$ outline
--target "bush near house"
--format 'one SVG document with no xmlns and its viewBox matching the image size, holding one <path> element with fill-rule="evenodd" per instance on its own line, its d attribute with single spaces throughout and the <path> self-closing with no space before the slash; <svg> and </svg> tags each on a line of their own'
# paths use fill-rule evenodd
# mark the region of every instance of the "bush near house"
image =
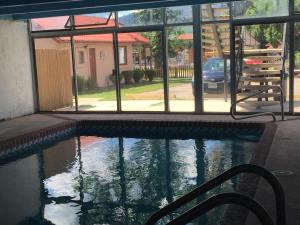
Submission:
<svg viewBox="0 0 300 225">
<path fill-rule="evenodd" d="M 122 70 L 121 75 L 124 79 L 125 84 L 130 84 L 132 83 L 133 75 L 133 71 L 131 70 L 125 70 L 127 71 L 123 71 Z"/>
<path fill-rule="evenodd" d="M 136 84 L 141 83 L 139 82 L 143 79 L 144 75 L 144 70 L 139 69 L 135 69 L 133 72 L 133 79 Z"/>
<path fill-rule="evenodd" d="M 82 76 L 78 75 L 77 76 L 77 87 L 79 92 L 80 92 L 88 90 L 93 90 L 97 88 L 97 84 L 90 78 L 87 79 Z"/>
<path fill-rule="evenodd" d="M 152 69 L 146 69 L 145 72 L 146 77 L 149 81 L 153 81 L 153 80 L 156 75 L 156 71 Z"/>
</svg>

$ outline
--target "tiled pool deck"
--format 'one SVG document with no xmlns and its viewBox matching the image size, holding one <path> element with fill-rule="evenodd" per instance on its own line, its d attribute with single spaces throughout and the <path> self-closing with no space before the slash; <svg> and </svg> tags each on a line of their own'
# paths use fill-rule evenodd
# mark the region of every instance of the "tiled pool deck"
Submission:
<svg viewBox="0 0 300 225">
<path fill-rule="evenodd" d="M 284 188 L 286 196 L 287 208 L 287 217 L 288 225 L 294 225 L 299 224 L 300 218 L 300 151 L 300 117 L 288 117 L 286 121 L 276 123 L 278 127 L 266 162 L 265 167 L 271 171 L 279 170 L 293 172 L 288 176 L 277 176 Z M 36 114 L 18 118 L 11 120 L 0 122 L 0 142 L 42 129 L 62 124 L 72 120 L 131 120 L 164 121 L 233 121 L 229 115 L 178 115 L 156 114 L 101 114 L 103 115 L 87 114 L 72 115 L 70 114 Z M 263 180 L 261 180 L 256 192 L 255 198 L 265 206 L 270 213 L 274 214 L 274 198 L 272 190 Z M 268 122 L 272 119 L 268 117 L 247 120 L 254 122 Z M 246 225 L 259 224 L 251 215 L 249 217 Z"/>
</svg>

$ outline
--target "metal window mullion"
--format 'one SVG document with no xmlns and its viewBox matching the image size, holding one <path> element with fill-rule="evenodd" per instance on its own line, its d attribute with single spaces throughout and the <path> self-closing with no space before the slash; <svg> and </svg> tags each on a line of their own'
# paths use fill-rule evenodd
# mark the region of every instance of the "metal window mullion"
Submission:
<svg viewBox="0 0 300 225">
<path fill-rule="evenodd" d="M 201 37 L 201 14 L 200 5 L 196 5 L 194 6 L 193 7 L 193 41 L 194 47 L 193 45 L 194 53 L 194 82 L 195 112 L 198 113 L 202 113 L 203 111 L 203 85 L 202 68 L 202 64 Z"/>
<path fill-rule="evenodd" d="M 166 9 L 165 7 L 163 10 L 163 19 L 164 24 L 163 28 L 161 32 L 162 42 L 163 62 L 163 74 L 164 98 L 164 102 L 165 112 L 169 112 L 170 111 L 169 100 L 169 84 L 168 57 L 168 33 L 166 25 L 167 22 Z"/>
<path fill-rule="evenodd" d="M 121 98 L 121 92 L 120 81 L 121 83 L 120 77 L 119 60 L 118 40 L 118 36 L 117 32 L 113 32 L 113 41 L 114 55 L 115 71 L 115 75 L 116 83 L 115 81 L 116 89 L 117 107 L 117 112 L 121 112 L 122 111 Z"/>
<path fill-rule="evenodd" d="M 73 80 L 75 100 L 75 110 L 76 112 L 80 111 L 78 109 L 78 89 L 77 78 L 76 65 L 75 48 L 74 37 L 72 36 L 74 35 L 70 36 L 71 46 L 71 53 L 73 76 Z M 70 19 L 71 27 L 74 23 L 74 16 L 70 16 Z M 75 28 L 70 28 L 73 29 Z"/>
<path fill-rule="evenodd" d="M 232 22 L 231 24 L 230 22 L 230 68 L 231 86 L 231 104 L 235 103 L 236 101 L 236 65 L 235 46 L 235 27 Z M 233 113 L 236 113 L 236 104 L 233 110 Z"/>
<path fill-rule="evenodd" d="M 289 25 L 289 112 L 290 114 L 294 114 L 294 88 L 295 90 L 294 83 L 294 76 L 295 58 L 295 33 L 294 35 L 295 29 L 295 22 L 290 22 Z"/>
</svg>

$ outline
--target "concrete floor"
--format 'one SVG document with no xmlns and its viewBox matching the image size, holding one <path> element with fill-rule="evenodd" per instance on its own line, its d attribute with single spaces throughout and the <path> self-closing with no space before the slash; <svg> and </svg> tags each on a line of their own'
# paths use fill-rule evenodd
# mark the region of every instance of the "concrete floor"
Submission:
<svg viewBox="0 0 300 225">
<path fill-rule="evenodd" d="M 300 161 L 300 117 L 288 117 L 286 121 L 277 122 L 278 129 L 275 135 L 265 167 L 271 171 L 279 170 L 285 171 L 289 171 L 293 174 L 286 176 L 278 176 L 278 178 L 282 184 L 286 195 L 288 225 L 298 225 L 300 220 Z M 90 114 L 85 115 L 83 114 L 74 115 L 68 114 L 57 114 L 53 115 L 39 114 L 35 114 L 15 119 L 1 122 L 0 123 L 0 141 L 15 137 L 23 134 L 61 123 L 67 120 L 95 119 L 100 120 L 140 120 L 138 119 L 154 121 L 166 120 L 170 121 L 174 120 L 197 121 L 232 121 L 231 116 L 221 115 L 170 115 L 162 114 L 158 115 L 148 114 L 104 114 L 100 115 Z M 271 188 L 262 180 L 261 180 L 258 187 L 255 198 L 264 205 L 269 212 L 274 214 L 274 197 Z M 259 224 L 251 214 L 248 218 L 247 225 Z M 272 119 L 268 117 L 261 117 L 251 121 L 269 122 Z"/>
</svg>

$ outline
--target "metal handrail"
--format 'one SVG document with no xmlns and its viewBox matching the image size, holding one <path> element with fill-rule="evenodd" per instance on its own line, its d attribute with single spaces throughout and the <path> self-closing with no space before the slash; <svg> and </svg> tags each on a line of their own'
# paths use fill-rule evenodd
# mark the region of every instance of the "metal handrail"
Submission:
<svg viewBox="0 0 300 225">
<path fill-rule="evenodd" d="M 244 98 L 240 99 L 236 101 L 231 105 L 230 112 L 231 117 L 236 120 L 241 120 L 251 118 L 268 115 L 272 116 L 274 122 L 276 122 L 276 117 L 274 113 L 270 112 L 256 113 L 254 114 L 241 117 L 236 117 L 234 113 L 234 109 L 237 104 L 246 100 L 253 97 L 263 93 L 271 89 L 273 89 L 278 88 L 280 91 L 280 96 L 281 114 L 281 119 L 284 120 L 285 120 L 284 109 L 284 98 L 283 89 L 279 86 L 272 86 L 263 88 L 265 90 L 262 90 L 256 93 L 250 95 Z"/>
<path fill-rule="evenodd" d="M 284 192 L 282 187 L 280 183 L 274 175 L 267 170 L 261 167 L 255 165 L 247 164 L 243 164 L 245 165 L 240 165 L 232 168 L 211 180 L 178 199 L 161 209 L 152 215 L 147 222 L 146 225 L 154 225 L 158 220 L 177 209 L 198 197 L 199 196 L 216 187 L 239 174 L 244 173 L 251 173 L 259 175 L 266 179 L 272 187 L 275 194 L 276 208 L 276 225 L 286 225 L 286 220 L 285 201 Z"/>
<path fill-rule="evenodd" d="M 236 204 L 245 207 L 255 214 L 260 221 L 264 225 L 274 225 L 271 217 L 261 205 L 252 199 L 244 195 L 239 194 L 235 193 L 223 193 L 225 194 L 220 194 L 212 197 L 205 201 L 197 205 L 180 216 L 166 224 L 169 225 L 179 225 L 186 224 L 193 220 L 197 218 L 214 208 L 226 204 Z"/>
</svg>

